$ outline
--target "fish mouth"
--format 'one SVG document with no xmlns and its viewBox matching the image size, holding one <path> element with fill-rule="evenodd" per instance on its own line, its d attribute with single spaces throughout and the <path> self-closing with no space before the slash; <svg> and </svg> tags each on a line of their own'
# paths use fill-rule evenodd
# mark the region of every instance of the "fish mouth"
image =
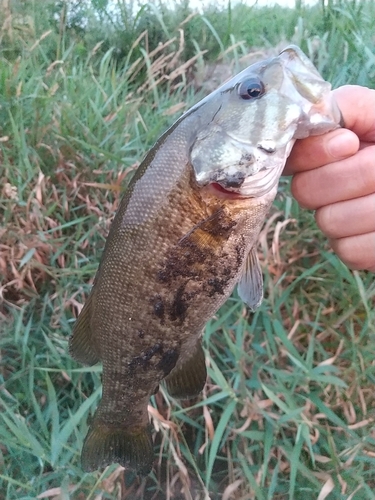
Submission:
<svg viewBox="0 0 375 500">
<path fill-rule="evenodd" d="M 250 147 L 242 141 L 232 139 L 227 149 L 217 158 L 213 158 L 216 163 L 214 168 L 208 169 L 205 160 L 204 164 L 193 164 L 195 171 L 195 179 L 200 187 L 211 186 L 208 190 L 217 197 L 230 199 L 243 198 L 256 198 L 264 196 L 271 192 L 277 185 L 288 156 L 295 141 L 294 138 L 289 137 L 286 143 L 277 148 L 274 140 L 260 140 L 256 147 Z"/>
<path fill-rule="evenodd" d="M 220 198 L 232 199 L 247 198 L 254 198 L 263 196 L 270 192 L 278 183 L 284 167 L 284 162 L 280 162 L 280 165 L 262 169 L 256 173 L 245 177 L 242 181 L 240 185 L 236 186 L 229 185 L 225 180 L 210 183 L 208 186 L 209 191 L 216 196 Z"/>
<path fill-rule="evenodd" d="M 270 168 L 266 167 L 257 172 L 257 173 L 247 177 L 245 179 L 238 191 L 239 194 L 244 197 L 260 197 L 265 195 L 271 191 L 278 183 L 282 172 L 284 167 L 285 162 L 281 161 L 280 160 L 280 164 L 276 166 L 274 165 Z M 230 190 L 232 188 L 226 188 Z"/>
</svg>

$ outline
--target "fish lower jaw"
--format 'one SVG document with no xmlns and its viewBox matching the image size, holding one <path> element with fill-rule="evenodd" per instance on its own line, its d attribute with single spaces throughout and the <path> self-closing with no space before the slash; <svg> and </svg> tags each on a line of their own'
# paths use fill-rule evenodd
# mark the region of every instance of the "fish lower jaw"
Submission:
<svg viewBox="0 0 375 500">
<path fill-rule="evenodd" d="M 237 191 L 228 190 L 218 183 L 209 183 L 205 188 L 205 189 L 209 195 L 210 194 L 220 199 L 227 199 L 232 200 L 241 199 L 245 197 L 246 196 L 243 196 Z"/>
<path fill-rule="evenodd" d="M 265 196 L 271 192 L 273 193 L 274 189 L 277 188 L 280 176 L 284 167 L 283 163 L 279 167 L 271 169 L 263 169 L 258 172 L 257 173 L 247 177 L 239 188 L 228 188 L 223 186 L 218 182 L 213 182 L 207 185 L 205 188 L 208 193 L 220 199 L 235 200 L 249 198 L 256 198 Z"/>
<path fill-rule="evenodd" d="M 280 162 L 280 164 L 271 168 L 264 168 L 255 174 L 246 178 L 239 189 L 238 188 L 238 193 L 243 197 L 262 197 L 273 191 L 277 188 L 282 171 L 284 167 L 284 162 Z"/>
</svg>

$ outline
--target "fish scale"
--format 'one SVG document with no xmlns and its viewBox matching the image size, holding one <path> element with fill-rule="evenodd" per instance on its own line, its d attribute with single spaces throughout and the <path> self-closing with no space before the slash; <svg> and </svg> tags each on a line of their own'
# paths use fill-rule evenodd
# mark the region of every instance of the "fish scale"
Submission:
<svg viewBox="0 0 375 500">
<path fill-rule="evenodd" d="M 152 469 L 154 457 L 152 439 L 147 410 L 149 399 L 163 380 L 171 396 L 178 398 L 193 398 L 202 390 L 206 379 L 205 357 L 201 345 L 202 331 L 206 323 L 227 299 L 237 283 L 239 295 L 252 310 L 258 307 L 263 297 L 262 275 L 256 251 L 258 235 L 277 191 L 278 180 L 295 139 L 329 131 L 339 126 L 340 113 L 333 100 L 329 84 L 323 80 L 311 63 L 297 47 L 290 46 L 275 57 L 250 66 L 189 110 L 168 130 L 163 134 L 146 156 L 132 180 L 112 224 L 92 290 L 75 324 L 70 342 L 70 352 L 75 359 L 86 364 L 103 363 L 103 395 L 84 442 L 82 453 L 82 467 L 88 472 L 115 462 L 145 475 Z"/>
</svg>

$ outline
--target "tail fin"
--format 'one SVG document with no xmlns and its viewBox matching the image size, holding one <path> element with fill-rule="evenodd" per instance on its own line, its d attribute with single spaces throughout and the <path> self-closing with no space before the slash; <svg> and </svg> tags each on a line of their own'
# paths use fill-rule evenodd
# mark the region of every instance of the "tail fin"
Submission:
<svg viewBox="0 0 375 500">
<path fill-rule="evenodd" d="M 154 458 L 154 453 L 150 426 L 125 428 L 110 427 L 98 422 L 94 422 L 85 439 L 82 451 L 82 455 L 81 459 L 82 467 L 87 472 L 102 468 L 112 463 L 118 463 L 123 466 L 134 470 L 139 474 L 144 476 L 151 472 Z"/>
</svg>

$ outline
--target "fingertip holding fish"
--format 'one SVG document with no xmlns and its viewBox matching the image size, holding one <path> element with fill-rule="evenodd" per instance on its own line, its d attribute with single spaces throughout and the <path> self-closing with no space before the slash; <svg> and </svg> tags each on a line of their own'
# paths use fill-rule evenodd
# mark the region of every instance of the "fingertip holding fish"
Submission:
<svg viewBox="0 0 375 500">
<path fill-rule="evenodd" d="M 336 133 L 332 134 L 326 145 L 327 150 L 328 162 L 332 159 L 336 160 L 340 160 L 348 157 L 353 155 L 358 151 L 360 142 L 357 136 L 350 130 L 343 129 Z"/>
<path fill-rule="evenodd" d="M 132 180 L 112 224 L 92 290 L 73 330 L 70 346 L 71 355 L 80 362 L 92 364 L 100 360 L 103 364 L 103 397 L 85 440 L 82 453 L 82 467 L 89 472 L 116 462 L 143 475 L 151 470 L 153 461 L 152 438 L 148 423 L 147 402 L 162 380 L 173 398 L 195 397 L 202 389 L 206 379 L 205 357 L 201 344 L 202 331 L 206 323 L 227 299 L 237 284 L 240 297 L 253 310 L 260 305 L 263 295 L 262 274 L 256 250 L 258 236 L 277 191 L 278 182 L 287 158 L 296 139 L 324 133 L 339 127 L 340 114 L 330 92 L 330 84 L 324 81 L 312 64 L 297 46 L 289 46 L 277 56 L 250 66 L 190 109 L 165 132 L 146 156 Z"/>
</svg>

